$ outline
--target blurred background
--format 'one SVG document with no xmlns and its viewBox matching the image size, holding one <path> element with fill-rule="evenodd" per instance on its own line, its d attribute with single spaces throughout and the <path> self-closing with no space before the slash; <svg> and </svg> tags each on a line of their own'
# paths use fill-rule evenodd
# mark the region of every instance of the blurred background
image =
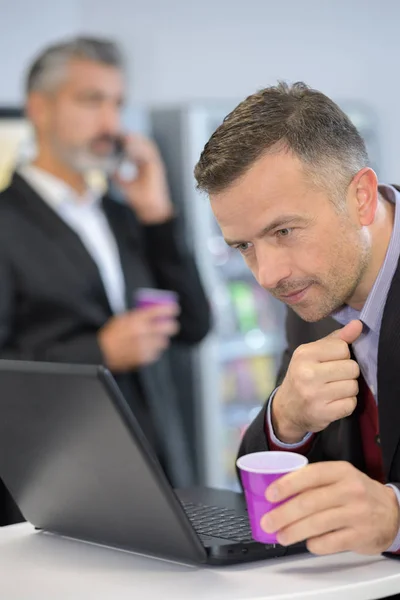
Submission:
<svg viewBox="0 0 400 600">
<path fill-rule="evenodd" d="M 290 81 L 302 80 L 333 98 L 347 112 L 366 140 L 372 162 L 381 181 L 400 184 L 400 127 L 398 62 L 400 55 L 399 31 L 400 5 L 396 0 L 302 0 L 282 0 L 278 3 L 267 0 L 203 0 L 197 3 L 180 0 L 71 0 L 57 4 L 51 0 L 0 0 L 1 11 L 0 32 L 0 186 L 5 184 L 16 157 L 30 152 L 30 133 L 22 114 L 23 95 L 22 82 L 26 66 L 37 52 L 49 43 L 70 35 L 89 34 L 109 37 L 120 44 L 127 59 L 129 96 L 125 116 L 126 128 L 148 133 L 157 140 L 167 167 L 172 194 L 184 217 L 187 240 L 195 254 L 214 313 L 214 329 L 190 357 L 190 375 L 181 394 L 181 406 L 190 436 L 198 481 L 214 486 L 237 488 L 234 463 L 241 435 L 274 387 L 274 378 L 284 344 L 284 324 L 285 309 L 258 287 L 239 256 L 231 253 L 224 243 L 210 212 L 207 198 L 197 194 L 194 187 L 193 168 L 206 141 L 225 116 L 242 98 L 279 79 Z"/>
</svg>

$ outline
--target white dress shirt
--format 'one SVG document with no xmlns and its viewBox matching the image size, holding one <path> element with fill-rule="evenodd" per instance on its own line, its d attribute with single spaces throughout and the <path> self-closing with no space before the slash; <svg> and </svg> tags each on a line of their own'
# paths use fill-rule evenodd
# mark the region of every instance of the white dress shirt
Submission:
<svg viewBox="0 0 400 600">
<path fill-rule="evenodd" d="M 84 196 L 78 196 L 74 190 L 63 181 L 43 170 L 32 165 L 24 165 L 17 170 L 25 180 L 57 214 L 78 236 L 97 265 L 111 308 L 116 315 L 126 310 L 125 293 L 125 283 L 117 243 L 102 208 L 99 195 L 89 187 Z"/>
</svg>

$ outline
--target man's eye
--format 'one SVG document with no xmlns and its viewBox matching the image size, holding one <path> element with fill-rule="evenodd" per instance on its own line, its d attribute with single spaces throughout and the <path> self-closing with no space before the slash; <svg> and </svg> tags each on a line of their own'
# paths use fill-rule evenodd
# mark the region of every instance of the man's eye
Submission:
<svg viewBox="0 0 400 600">
<path fill-rule="evenodd" d="M 238 245 L 237 244 L 236 249 L 237 249 L 242 253 L 244 253 L 249 249 L 250 245 L 249 243 L 242 243 Z"/>
<path fill-rule="evenodd" d="M 89 105 L 98 105 L 102 103 L 104 99 L 101 95 L 97 94 L 85 94 L 87 95 L 81 94 L 83 95 L 79 96 L 79 100 L 82 104 Z"/>
<path fill-rule="evenodd" d="M 276 234 L 279 237 L 286 237 L 292 232 L 292 228 L 284 228 L 277 231 Z"/>
</svg>

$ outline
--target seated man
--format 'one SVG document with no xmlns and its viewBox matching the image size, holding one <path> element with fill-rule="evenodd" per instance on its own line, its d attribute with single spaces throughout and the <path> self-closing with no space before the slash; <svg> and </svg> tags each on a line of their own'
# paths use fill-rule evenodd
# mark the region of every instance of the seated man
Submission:
<svg viewBox="0 0 400 600">
<path fill-rule="evenodd" d="M 111 370 L 173 484 L 182 485 L 190 481 L 191 473 L 186 442 L 171 371 L 168 350 L 173 339 L 189 344 L 198 343 L 208 332 L 210 320 L 208 303 L 194 262 L 183 241 L 183 232 L 169 195 L 163 162 L 154 143 L 141 135 L 125 135 L 121 129 L 120 114 L 124 99 L 124 71 L 118 47 L 107 41 L 79 38 L 47 48 L 30 66 L 26 86 L 26 111 L 36 133 L 37 155 L 33 162 L 18 169 L 10 185 L 0 196 L 0 358 L 106 365 Z M 135 309 L 134 292 L 142 287 L 168 289 L 177 292 L 180 303 L 162 307 Z M 86 173 L 92 170 L 102 171 L 118 189 L 118 199 L 109 191 L 103 196 L 87 185 Z M 117 174 L 122 156 L 135 165 L 137 175 L 127 180 Z"/>
<path fill-rule="evenodd" d="M 261 524 L 266 532 L 277 532 L 277 539 L 285 545 L 306 541 L 309 550 L 320 555 L 348 550 L 369 554 L 400 550 L 399 519 L 400 481 L 400 221 L 400 193 L 392 186 L 380 185 L 369 163 L 365 145 L 354 125 L 332 100 L 301 83 L 291 86 L 281 83 L 248 97 L 227 117 L 208 142 L 194 171 L 200 188 L 210 193 L 212 208 L 228 244 L 239 250 L 261 286 L 296 312 L 289 316 L 289 345 L 279 387 L 247 431 L 240 449 L 241 454 L 272 449 L 306 453 L 312 464 L 275 482 L 265 491 L 270 501 L 290 500 L 263 517 Z"/>
</svg>

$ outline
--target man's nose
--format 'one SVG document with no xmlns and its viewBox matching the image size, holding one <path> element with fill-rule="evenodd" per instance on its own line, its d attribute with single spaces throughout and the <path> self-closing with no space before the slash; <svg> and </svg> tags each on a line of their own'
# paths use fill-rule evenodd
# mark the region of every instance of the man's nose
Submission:
<svg viewBox="0 0 400 600">
<path fill-rule="evenodd" d="M 258 282 L 264 289 L 269 290 L 275 289 L 281 281 L 289 277 L 291 273 L 290 267 L 287 261 L 280 253 L 268 250 L 257 252 L 257 269 L 256 278 Z"/>
<path fill-rule="evenodd" d="M 120 115 L 118 110 L 114 106 L 104 105 L 101 116 L 101 125 L 104 131 L 105 131 L 109 134 L 113 135 L 117 134 L 120 130 Z"/>
</svg>

